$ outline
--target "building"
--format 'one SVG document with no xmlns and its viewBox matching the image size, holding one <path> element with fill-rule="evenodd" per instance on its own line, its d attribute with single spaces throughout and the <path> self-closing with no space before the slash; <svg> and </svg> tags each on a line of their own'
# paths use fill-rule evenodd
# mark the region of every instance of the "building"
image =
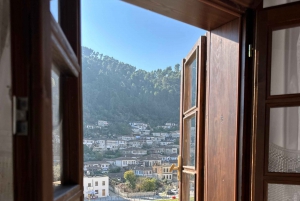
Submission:
<svg viewBox="0 0 300 201">
<path fill-rule="evenodd" d="M 163 180 L 165 179 L 171 181 L 173 180 L 173 175 L 174 173 L 177 174 L 174 172 L 170 172 L 170 170 L 171 164 L 163 164 L 161 165 L 154 165 L 152 166 L 153 172 L 153 176 L 158 179 Z"/>
<path fill-rule="evenodd" d="M 89 147 L 92 147 L 94 145 L 95 141 L 93 140 L 88 139 L 84 139 L 83 142 L 83 144 Z"/>
<path fill-rule="evenodd" d="M 136 155 L 145 155 L 147 154 L 147 150 L 136 148 L 128 148 L 123 150 L 122 149 L 122 153 L 126 154 L 125 155 L 129 154 Z"/>
<path fill-rule="evenodd" d="M 84 196 L 85 198 L 94 197 L 99 197 L 97 198 L 105 197 L 109 196 L 109 177 L 107 176 L 99 176 L 95 177 L 85 177 L 83 178 Z"/>
<path fill-rule="evenodd" d="M 106 121 L 100 120 L 98 120 L 98 126 L 103 127 L 105 127 L 109 125 L 110 124 Z"/>
<path fill-rule="evenodd" d="M 106 140 L 106 149 L 109 150 L 117 150 L 119 147 L 119 141 L 117 140 Z"/>
<path fill-rule="evenodd" d="M 129 169 L 134 171 L 134 173 L 136 176 L 147 177 L 153 177 L 153 172 L 152 167 L 146 167 L 139 165 L 137 166 L 130 166 Z"/>
<path fill-rule="evenodd" d="M 116 159 L 115 160 L 115 165 L 119 167 L 127 167 L 128 165 L 137 164 L 137 159 L 126 157 L 121 157 Z"/>
<path fill-rule="evenodd" d="M 154 165 L 160 165 L 162 163 L 162 159 L 164 156 L 157 154 L 151 154 L 153 155 L 145 156 L 140 158 L 141 161 L 145 168 L 146 167 L 152 167 Z"/>
</svg>

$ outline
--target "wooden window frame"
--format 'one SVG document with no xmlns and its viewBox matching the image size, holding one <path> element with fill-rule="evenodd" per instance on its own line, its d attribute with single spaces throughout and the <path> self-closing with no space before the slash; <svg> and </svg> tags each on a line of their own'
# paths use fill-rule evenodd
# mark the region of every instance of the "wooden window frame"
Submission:
<svg viewBox="0 0 300 201">
<path fill-rule="evenodd" d="M 252 201 L 267 200 L 268 183 L 287 184 L 299 184 L 300 173 L 268 172 L 269 143 L 269 132 L 270 108 L 286 107 L 293 106 L 300 106 L 300 94 L 290 94 L 270 95 L 271 77 L 271 59 L 272 37 L 272 31 L 284 28 L 288 28 L 296 26 L 300 24 L 299 10 L 300 8 L 300 2 L 296 2 L 279 6 L 263 9 L 262 6 L 258 9 L 257 15 L 256 36 L 256 52 L 254 66 L 254 87 L 253 105 L 252 130 L 253 128 L 251 159 L 252 158 L 250 193 L 251 199 Z"/>
<path fill-rule="evenodd" d="M 204 200 L 204 159 L 205 155 L 204 151 L 205 131 L 205 114 L 206 80 L 206 69 L 207 47 L 206 43 L 207 39 L 205 36 L 201 36 L 185 59 L 184 58 L 182 64 L 183 68 L 181 78 L 181 82 L 180 115 L 180 148 L 181 162 L 183 159 L 184 129 L 184 119 L 187 119 L 193 116 L 193 114 L 196 119 L 195 130 L 196 131 L 195 142 L 196 149 L 195 152 L 195 167 L 187 166 L 182 166 L 180 172 L 181 170 L 181 179 L 179 183 L 180 190 L 179 195 L 180 200 L 185 200 L 184 194 L 182 191 L 186 190 L 184 186 L 185 181 L 183 181 L 183 173 L 187 174 L 191 174 L 195 175 L 195 200 L 199 201 Z M 195 106 L 186 110 L 184 93 L 185 72 L 185 67 L 190 58 L 194 58 L 195 57 L 197 65 L 197 70 L 196 99 Z"/>
<path fill-rule="evenodd" d="M 50 2 L 42 0 L 12 0 L 10 8 L 11 12 L 11 28 L 12 54 L 13 89 L 12 94 L 18 97 L 28 97 L 29 101 L 28 120 L 29 129 L 28 134 L 23 136 L 17 135 L 13 136 L 14 151 L 14 197 L 15 201 L 22 200 L 41 200 L 45 201 L 60 200 L 83 200 L 83 156 L 82 131 L 81 64 L 80 23 L 80 0 L 60 0 L 59 25 L 51 19 L 50 8 Z M 62 184 L 60 189 L 53 193 L 53 180 L 52 176 L 53 172 L 52 149 L 52 122 L 51 75 L 51 65 L 52 61 L 58 62 L 59 69 L 63 76 L 61 87 L 64 92 L 62 100 L 64 119 L 65 123 L 63 127 L 63 165 Z M 74 113 L 74 108 L 77 108 Z"/>
</svg>

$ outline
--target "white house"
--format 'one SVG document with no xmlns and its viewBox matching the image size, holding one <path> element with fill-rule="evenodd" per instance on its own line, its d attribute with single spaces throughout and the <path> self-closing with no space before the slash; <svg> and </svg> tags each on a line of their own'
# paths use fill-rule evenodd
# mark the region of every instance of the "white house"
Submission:
<svg viewBox="0 0 300 201">
<path fill-rule="evenodd" d="M 150 130 L 141 130 L 141 135 L 150 135 Z"/>
<path fill-rule="evenodd" d="M 106 121 L 98 120 L 98 126 L 103 127 L 108 126 L 108 122 Z"/>
<path fill-rule="evenodd" d="M 162 141 L 158 143 L 162 146 L 163 146 L 171 144 L 174 144 L 174 142 L 170 141 Z"/>
<path fill-rule="evenodd" d="M 127 146 L 127 141 L 123 140 L 118 140 L 118 148 L 121 149 L 125 149 Z"/>
<path fill-rule="evenodd" d="M 142 162 L 145 168 L 146 167 L 152 167 L 154 165 L 160 165 L 162 164 L 162 160 L 163 156 L 159 157 L 158 156 L 154 156 L 150 155 L 151 156 L 146 156 L 140 159 Z"/>
<path fill-rule="evenodd" d="M 88 139 L 84 139 L 83 142 L 83 144 L 89 146 L 87 147 L 92 147 L 92 145 L 93 145 L 95 141 L 93 140 Z"/>
<path fill-rule="evenodd" d="M 178 152 L 178 148 L 171 146 L 165 146 L 165 150 L 164 153 L 167 154 L 177 154 Z"/>
<path fill-rule="evenodd" d="M 159 136 L 166 137 L 170 137 L 170 134 L 168 133 L 160 133 L 161 135 Z"/>
<path fill-rule="evenodd" d="M 94 198 L 98 197 L 98 198 L 102 197 L 106 197 L 109 196 L 109 177 L 107 176 L 98 176 L 96 177 L 85 177 L 83 178 L 84 196 L 86 198 L 91 197 L 89 198 Z"/>
<path fill-rule="evenodd" d="M 116 161 L 115 165 L 119 167 L 127 167 L 129 165 L 137 164 L 137 160 L 133 158 L 123 157 L 121 157 L 114 160 Z"/>
<path fill-rule="evenodd" d="M 117 140 L 106 140 L 106 149 L 109 150 L 117 150 L 119 146 L 119 141 Z"/>
<path fill-rule="evenodd" d="M 180 132 L 178 131 L 179 132 L 175 132 L 171 133 L 171 137 L 175 138 L 179 138 L 180 136 Z"/>
<path fill-rule="evenodd" d="M 138 176 L 147 177 L 151 177 L 153 176 L 153 172 L 152 167 L 145 167 L 141 166 L 137 166 L 132 168 L 134 172 L 135 175 Z"/>
<path fill-rule="evenodd" d="M 158 137 L 162 135 L 159 133 L 152 133 L 152 135 Z"/>
<path fill-rule="evenodd" d="M 147 154 L 147 150 L 136 148 L 128 148 L 121 151 L 125 154 L 142 155 L 146 155 Z"/>
<path fill-rule="evenodd" d="M 133 140 L 136 138 L 132 136 L 121 136 L 119 137 L 118 138 L 118 139 L 127 141 L 132 140 Z"/>
<path fill-rule="evenodd" d="M 99 140 L 95 140 L 95 144 L 93 150 L 94 151 L 100 151 L 106 149 L 106 140 L 105 139 L 101 139 Z"/>
</svg>

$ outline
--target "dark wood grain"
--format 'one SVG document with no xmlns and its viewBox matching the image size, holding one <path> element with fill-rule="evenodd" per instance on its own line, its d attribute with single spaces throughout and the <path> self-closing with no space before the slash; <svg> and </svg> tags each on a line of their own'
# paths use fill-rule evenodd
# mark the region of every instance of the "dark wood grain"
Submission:
<svg viewBox="0 0 300 201">
<path fill-rule="evenodd" d="M 81 69 L 80 68 L 77 57 L 65 36 L 60 27 L 56 22 L 54 18 L 52 16 L 51 21 L 51 33 L 52 53 L 52 59 L 56 66 L 60 72 L 66 75 L 75 76 L 77 77 Z"/>
<path fill-rule="evenodd" d="M 206 43 L 207 49 L 207 59 L 205 77 L 206 77 L 205 96 L 205 122 L 204 145 L 204 166 L 205 164 L 204 171 L 204 200 L 207 201 L 207 193 L 208 179 L 207 175 L 208 169 L 207 162 L 208 154 L 207 156 L 208 150 L 208 146 L 205 146 L 208 144 L 209 118 L 208 119 L 209 111 L 209 107 L 210 81 L 210 76 L 209 78 L 210 72 L 210 54 L 211 46 L 210 44 L 211 32 L 207 32 L 206 34 L 207 40 L 207 45 Z"/>
<path fill-rule="evenodd" d="M 81 5 L 80 0 L 60 0 L 59 2 L 60 12 L 59 19 L 60 25 L 65 35 L 77 58 L 79 66 L 78 77 L 69 77 L 65 80 L 66 82 L 65 90 L 68 90 L 66 98 L 64 105 L 65 105 L 64 112 L 69 115 L 64 129 L 66 130 L 66 136 L 65 137 L 69 139 L 67 143 L 68 149 L 65 154 L 68 158 L 68 162 L 65 162 L 66 168 L 65 173 L 68 175 L 64 182 L 69 183 L 78 184 L 81 192 L 83 192 L 83 125 L 82 102 L 82 85 L 81 62 Z M 83 194 L 81 194 L 80 200 L 83 200 Z"/>
<path fill-rule="evenodd" d="M 40 0 L 35 1 L 27 0 L 25 1 L 11 0 L 12 32 L 13 90 L 14 96 L 25 96 L 29 97 L 29 127 L 28 136 L 14 136 L 14 184 L 15 200 L 53 200 L 52 190 L 52 159 L 51 145 L 52 137 L 51 96 L 51 80 L 50 67 L 51 63 L 50 26 L 50 21 L 49 2 Z"/>
<path fill-rule="evenodd" d="M 236 200 L 237 172 L 238 130 L 238 117 L 239 73 L 239 43 L 240 21 L 237 19 L 211 32 L 210 67 L 209 109 L 209 122 L 207 148 L 207 200 L 222 200 L 231 201 Z"/>
<path fill-rule="evenodd" d="M 257 13 L 256 38 L 256 65 L 254 65 L 256 71 L 255 76 L 253 112 L 253 132 L 252 171 L 251 191 L 253 200 L 267 200 L 267 183 L 274 181 L 281 183 L 286 183 L 295 184 L 300 179 L 299 175 L 290 173 L 286 174 L 278 173 L 268 173 L 268 155 L 269 133 L 270 107 L 291 106 L 300 106 L 300 94 L 280 95 L 270 96 L 270 83 L 271 67 L 270 63 L 271 59 L 271 46 L 270 42 L 272 30 L 299 25 L 300 19 L 299 11 L 300 7 L 300 2 L 292 4 L 288 4 L 263 10 L 261 5 Z"/>
<path fill-rule="evenodd" d="M 207 30 L 212 30 L 222 25 L 235 19 L 241 14 L 237 11 L 233 13 L 228 11 L 224 11 L 224 9 L 217 8 L 206 3 L 200 1 L 172 0 L 163 0 L 165 1 L 157 0 L 122 0 L 124 1 L 146 9 L 166 16 L 197 27 Z"/>
<path fill-rule="evenodd" d="M 248 56 L 248 52 L 249 44 L 253 44 L 254 24 L 254 14 L 252 10 L 248 10 L 242 19 L 242 31 L 241 35 L 242 39 L 241 46 L 241 59 L 240 82 L 240 97 L 239 126 L 239 141 L 238 174 L 238 196 L 237 200 L 242 201 L 246 201 L 250 200 L 250 196 L 251 162 L 251 134 L 252 136 L 251 127 L 252 108 L 253 86 L 253 56 L 251 57 Z"/>
</svg>

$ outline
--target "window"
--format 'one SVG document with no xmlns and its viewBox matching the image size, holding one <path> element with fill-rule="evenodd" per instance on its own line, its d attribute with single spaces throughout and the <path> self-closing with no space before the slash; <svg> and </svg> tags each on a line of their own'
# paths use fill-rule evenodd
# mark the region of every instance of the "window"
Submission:
<svg viewBox="0 0 300 201">
<path fill-rule="evenodd" d="M 105 181 L 102 181 L 102 186 L 105 186 Z"/>
<path fill-rule="evenodd" d="M 91 183 L 88 183 L 88 187 L 91 187 Z"/>
<path fill-rule="evenodd" d="M 99 192 L 99 190 L 95 190 L 95 194 L 98 194 Z"/>
<path fill-rule="evenodd" d="M 96 181 L 95 184 L 95 186 L 98 186 L 98 181 Z"/>
</svg>

